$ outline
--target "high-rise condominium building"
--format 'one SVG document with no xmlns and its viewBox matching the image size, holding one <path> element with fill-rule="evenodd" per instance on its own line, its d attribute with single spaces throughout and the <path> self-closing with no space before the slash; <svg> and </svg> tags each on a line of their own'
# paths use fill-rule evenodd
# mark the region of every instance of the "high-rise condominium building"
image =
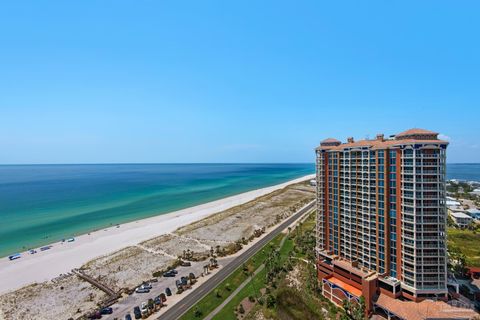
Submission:
<svg viewBox="0 0 480 320">
<path fill-rule="evenodd" d="M 358 299 L 361 294 L 365 297 L 368 309 L 375 307 L 374 303 L 380 294 L 393 298 L 403 297 L 417 302 L 426 298 L 445 299 L 447 294 L 446 220 L 445 189 L 445 165 L 447 142 L 438 139 L 437 133 L 421 129 L 412 129 L 387 138 L 380 134 L 375 139 L 356 141 L 350 137 L 346 143 L 333 139 L 324 139 L 316 150 L 317 200 L 316 251 L 318 259 L 318 272 L 324 296 L 339 304 L 346 299 Z"/>
</svg>

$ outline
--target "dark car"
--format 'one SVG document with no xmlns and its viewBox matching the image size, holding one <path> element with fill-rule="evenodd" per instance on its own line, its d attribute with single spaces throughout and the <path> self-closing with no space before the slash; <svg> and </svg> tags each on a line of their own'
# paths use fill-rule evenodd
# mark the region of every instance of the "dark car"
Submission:
<svg viewBox="0 0 480 320">
<path fill-rule="evenodd" d="M 175 274 L 178 274 L 178 271 L 175 269 L 172 269 L 169 271 Z"/>
<path fill-rule="evenodd" d="M 171 290 L 168 286 L 165 290 L 165 292 L 167 296 L 171 296 L 172 294 Z"/>
<path fill-rule="evenodd" d="M 138 306 L 134 307 L 134 313 L 135 319 L 141 319 L 142 317 L 141 310 L 140 312 L 140 308 L 141 307 Z"/>
<path fill-rule="evenodd" d="M 181 284 L 183 285 L 187 285 L 188 283 L 188 278 L 183 276 L 181 278 Z"/>
<path fill-rule="evenodd" d="M 126 314 L 124 318 L 124 320 L 132 320 L 132 318 L 130 314 Z"/>
<path fill-rule="evenodd" d="M 182 284 L 181 280 L 178 280 L 178 278 L 175 282 L 177 288 L 179 288 L 183 285 Z"/>
<path fill-rule="evenodd" d="M 184 267 L 188 267 L 191 266 L 191 262 L 187 261 L 182 261 L 180 264 L 180 266 Z"/>
<path fill-rule="evenodd" d="M 103 314 L 111 314 L 113 313 L 113 309 L 111 307 L 107 307 L 105 308 L 104 308 L 100 311 L 102 315 Z"/>
<path fill-rule="evenodd" d="M 163 277 L 175 277 L 175 273 L 174 273 L 170 271 L 163 273 Z"/>
<path fill-rule="evenodd" d="M 154 304 L 161 307 L 162 305 L 163 307 L 163 303 L 161 298 L 159 297 L 161 296 L 157 296 L 156 298 L 155 296 L 154 303 Z"/>
</svg>

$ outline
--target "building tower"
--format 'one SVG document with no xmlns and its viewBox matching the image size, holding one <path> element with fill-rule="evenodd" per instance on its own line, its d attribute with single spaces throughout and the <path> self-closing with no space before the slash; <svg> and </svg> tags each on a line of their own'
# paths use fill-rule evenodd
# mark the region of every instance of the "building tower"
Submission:
<svg viewBox="0 0 480 320">
<path fill-rule="evenodd" d="M 400 296 L 416 302 L 426 298 L 445 299 L 447 294 L 446 223 L 445 185 L 446 149 L 449 142 L 438 140 L 438 133 L 420 129 L 411 129 L 386 139 L 381 133 L 375 139 L 356 141 L 350 137 L 345 144 L 331 138 L 322 141 L 316 152 L 317 200 L 316 251 L 318 259 L 318 273 L 324 295 L 339 305 L 343 299 L 358 299 L 360 294 L 365 297 L 368 309 L 372 308 L 373 300 L 380 292 L 395 298 Z"/>
</svg>

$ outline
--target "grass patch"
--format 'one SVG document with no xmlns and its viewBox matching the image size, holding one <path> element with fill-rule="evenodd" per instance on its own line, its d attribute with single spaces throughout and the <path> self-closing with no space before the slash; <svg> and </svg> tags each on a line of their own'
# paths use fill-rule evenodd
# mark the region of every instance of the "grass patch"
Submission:
<svg viewBox="0 0 480 320">
<path fill-rule="evenodd" d="M 474 233 L 474 231 L 451 228 L 448 228 L 447 238 L 448 248 L 451 249 L 455 248 L 463 253 L 466 257 L 466 262 L 467 266 L 480 267 L 480 246 L 477 244 L 480 243 L 480 233 Z"/>
<path fill-rule="evenodd" d="M 260 289 L 265 287 L 266 270 L 264 269 L 256 275 L 250 282 L 247 286 L 245 286 L 224 308 L 212 319 L 217 320 L 234 320 L 238 318 L 235 315 L 235 310 L 242 300 L 250 296 L 260 297 Z M 280 250 L 280 261 L 281 263 L 285 262 L 287 258 L 289 253 L 293 250 L 294 244 L 292 239 L 286 238 L 284 243 Z"/>
<path fill-rule="evenodd" d="M 236 320 L 237 318 L 235 314 L 235 310 L 242 300 L 247 297 L 251 295 L 255 297 L 256 296 L 260 296 L 259 291 L 265 285 L 264 281 L 266 276 L 266 270 L 264 269 L 259 273 L 258 273 L 248 285 L 244 288 L 212 319 L 215 320 Z"/>
<path fill-rule="evenodd" d="M 212 291 L 203 298 L 181 317 L 179 319 L 185 320 L 200 319 L 206 316 L 214 310 L 218 306 L 249 276 L 244 273 L 242 266 L 236 270 Z M 269 251 L 270 245 L 277 246 L 280 242 L 284 235 L 280 234 L 271 241 L 252 257 L 248 260 L 246 264 L 250 269 L 255 270 L 261 265 L 267 256 Z M 202 317 L 196 317 L 194 311 L 198 309 L 202 313 Z M 263 279 L 266 278 L 264 274 Z"/>
<path fill-rule="evenodd" d="M 280 319 L 305 320 L 303 319 L 313 320 L 324 319 L 324 315 L 321 309 L 321 304 L 310 296 L 303 294 L 292 288 L 282 287 L 277 294 L 277 305 L 276 309 L 277 317 Z"/>
</svg>

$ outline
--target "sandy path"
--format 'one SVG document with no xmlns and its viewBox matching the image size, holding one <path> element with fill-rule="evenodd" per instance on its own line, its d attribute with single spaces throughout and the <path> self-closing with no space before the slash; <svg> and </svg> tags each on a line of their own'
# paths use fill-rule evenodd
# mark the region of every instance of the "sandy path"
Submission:
<svg viewBox="0 0 480 320">
<path fill-rule="evenodd" d="M 284 183 L 244 193 L 185 209 L 120 225 L 120 228 L 112 227 L 77 237 L 75 242 L 69 243 L 54 243 L 52 249 L 32 255 L 22 252 L 22 258 L 11 262 L 8 258 L 0 258 L 0 294 L 11 291 L 29 284 L 49 280 L 80 266 L 97 257 L 108 254 L 121 249 L 173 231 L 180 227 L 201 219 L 207 216 L 247 202 L 261 196 L 283 188 L 289 185 L 313 178 L 313 174 Z"/>
</svg>

